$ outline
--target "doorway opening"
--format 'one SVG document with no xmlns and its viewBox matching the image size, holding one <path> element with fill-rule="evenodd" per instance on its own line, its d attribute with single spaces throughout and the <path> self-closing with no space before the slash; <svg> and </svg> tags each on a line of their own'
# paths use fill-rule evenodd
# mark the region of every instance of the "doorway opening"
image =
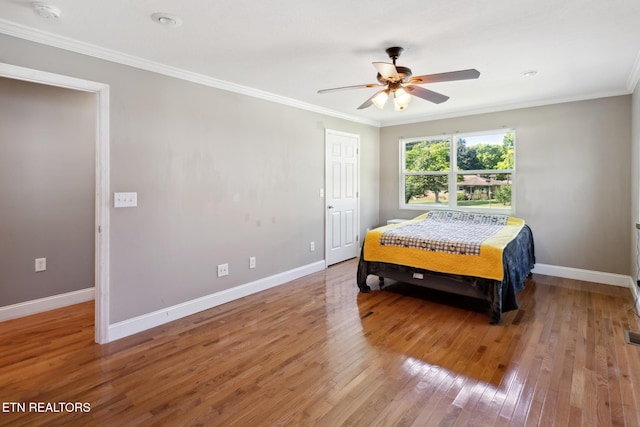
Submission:
<svg viewBox="0 0 640 427">
<path fill-rule="evenodd" d="M 22 67 L 4 63 L 0 63 L 0 77 L 87 92 L 95 94 L 95 154 L 94 241 L 95 253 L 94 266 L 95 308 L 95 341 L 101 344 L 110 341 L 108 332 L 109 320 L 109 85 Z"/>
</svg>

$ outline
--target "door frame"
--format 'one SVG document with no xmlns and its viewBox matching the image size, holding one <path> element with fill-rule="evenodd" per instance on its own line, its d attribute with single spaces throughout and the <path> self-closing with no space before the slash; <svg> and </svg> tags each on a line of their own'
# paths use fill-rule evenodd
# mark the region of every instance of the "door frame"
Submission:
<svg viewBox="0 0 640 427">
<path fill-rule="evenodd" d="M 95 262 L 95 341 L 100 344 L 109 342 L 109 237 L 109 163 L 110 159 L 109 112 L 109 86 L 105 84 L 4 63 L 0 63 L 0 77 L 93 93 L 96 95 L 95 169 L 95 226 L 94 230 Z"/>
<path fill-rule="evenodd" d="M 360 234 L 360 185 L 361 181 L 360 177 L 361 173 L 360 168 L 360 146 L 361 138 L 359 134 L 357 134 L 325 128 L 325 172 L 324 195 L 325 201 L 324 205 L 325 225 L 324 241 L 325 251 L 324 257 L 326 266 L 329 258 L 329 248 L 327 244 L 329 231 L 328 222 L 328 208 L 326 200 L 327 200 L 329 185 L 329 158 L 327 154 L 328 137 L 332 134 L 342 136 L 354 137 L 357 139 L 356 150 L 357 184 L 357 215 L 355 219 L 355 225 L 357 244 L 358 249 L 361 245 Z M 360 255 L 356 250 L 356 256 Z"/>
</svg>

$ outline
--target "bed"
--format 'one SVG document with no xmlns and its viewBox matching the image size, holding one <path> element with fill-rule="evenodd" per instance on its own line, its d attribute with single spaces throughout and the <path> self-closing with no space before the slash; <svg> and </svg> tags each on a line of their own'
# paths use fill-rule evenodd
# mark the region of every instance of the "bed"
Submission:
<svg viewBox="0 0 640 427">
<path fill-rule="evenodd" d="M 380 290 L 384 285 L 385 278 L 479 299 L 487 302 L 489 306 L 489 323 L 498 324 L 504 312 L 519 309 L 516 293 L 524 288 L 524 282 L 530 275 L 535 263 L 534 243 L 530 227 L 521 219 L 503 215 L 496 215 L 444 210 L 434 210 L 402 223 L 389 225 L 371 230 L 365 235 L 357 273 L 357 284 L 361 292 L 367 293 L 372 290 L 367 284 L 368 275 L 377 275 L 380 280 Z"/>
</svg>

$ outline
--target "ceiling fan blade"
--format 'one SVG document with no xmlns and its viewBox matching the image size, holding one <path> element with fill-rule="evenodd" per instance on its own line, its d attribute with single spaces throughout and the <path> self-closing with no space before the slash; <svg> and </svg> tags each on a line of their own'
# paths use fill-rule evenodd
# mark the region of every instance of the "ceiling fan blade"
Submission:
<svg viewBox="0 0 640 427">
<path fill-rule="evenodd" d="M 357 108 L 360 109 L 365 109 L 369 107 L 374 104 L 373 100 L 380 94 L 387 91 L 387 89 L 386 89 L 378 91 L 369 98 L 361 105 Z M 386 97 L 385 100 L 386 102 Z"/>
<path fill-rule="evenodd" d="M 413 84 L 420 84 L 441 82 L 463 80 L 472 79 L 476 79 L 480 76 L 480 72 L 475 69 L 468 69 L 466 70 L 462 70 L 442 73 L 419 76 L 411 77 L 409 82 Z"/>
<path fill-rule="evenodd" d="M 370 98 L 357 108 L 358 109 L 365 109 L 373 105 L 372 98 L 374 97 L 372 97 Z"/>
<path fill-rule="evenodd" d="M 408 85 L 404 87 L 406 91 L 413 95 L 431 102 L 437 104 L 443 103 L 449 99 L 449 97 L 445 95 L 417 86 Z"/>
<path fill-rule="evenodd" d="M 376 68 L 379 74 L 387 80 L 393 81 L 395 82 L 400 80 L 400 77 L 394 64 L 390 63 L 382 62 L 373 62 L 373 64 Z"/>
<path fill-rule="evenodd" d="M 369 88 L 376 87 L 385 86 L 385 85 L 374 83 L 370 84 L 366 84 L 349 86 L 332 88 L 319 90 L 318 91 L 317 93 L 325 93 L 338 91 L 362 88 Z"/>
</svg>

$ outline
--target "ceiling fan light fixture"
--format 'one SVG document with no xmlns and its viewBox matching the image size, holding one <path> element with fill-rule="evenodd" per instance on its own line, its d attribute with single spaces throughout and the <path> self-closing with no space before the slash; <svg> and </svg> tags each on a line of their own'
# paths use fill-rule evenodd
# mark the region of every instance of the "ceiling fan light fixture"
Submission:
<svg viewBox="0 0 640 427">
<path fill-rule="evenodd" d="M 402 111 L 407 108 L 408 104 L 408 102 L 404 103 L 399 102 L 397 98 L 394 98 L 394 110 L 397 111 Z"/>
<path fill-rule="evenodd" d="M 396 89 L 394 93 L 394 107 L 395 111 L 401 111 L 407 108 L 411 100 L 411 96 L 404 88 L 400 87 L 401 88 Z"/>
<path fill-rule="evenodd" d="M 372 62 L 378 72 L 376 76 L 378 83 L 373 83 L 332 88 L 318 90 L 318 93 L 325 93 L 347 89 L 368 88 L 386 86 L 386 90 L 381 90 L 375 93 L 359 106 L 358 110 L 365 109 L 375 104 L 379 109 L 383 109 L 391 91 L 393 94 L 395 111 L 401 111 L 406 109 L 414 96 L 435 104 L 440 104 L 447 101 L 450 97 L 416 85 L 474 79 L 480 78 L 480 72 L 475 69 L 467 69 L 427 75 L 414 76 L 409 68 L 396 65 L 396 60 L 402 51 L 401 47 L 390 47 L 386 51 L 393 63 L 383 62 Z"/>
<path fill-rule="evenodd" d="M 381 91 L 371 100 L 374 105 L 380 109 L 383 109 L 386 102 L 389 96 L 388 94 L 389 90 L 385 90 Z"/>
</svg>

